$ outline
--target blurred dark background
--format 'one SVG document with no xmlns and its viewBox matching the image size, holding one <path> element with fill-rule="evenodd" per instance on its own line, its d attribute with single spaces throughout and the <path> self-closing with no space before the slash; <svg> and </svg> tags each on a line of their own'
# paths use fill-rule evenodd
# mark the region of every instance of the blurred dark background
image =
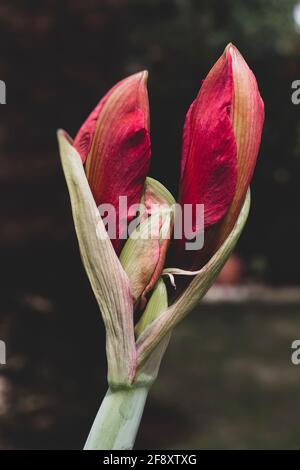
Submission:
<svg viewBox="0 0 300 470">
<path fill-rule="evenodd" d="M 261 150 L 252 186 L 252 212 L 238 247 L 238 259 L 243 268 L 242 285 L 257 285 L 271 295 L 230 301 L 223 295 L 220 300 L 203 303 L 193 315 L 177 329 L 147 407 L 137 444 L 138 448 L 300 448 L 300 414 L 296 412 L 300 388 L 300 370 L 290 363 L 290 345 L 300 334 L 299 298 L 297 289 L 288 290 L 300 282 L 299 244 L 300 107 L 291 103 L 291 83 L 300 78 L 300 3 L 295 0 L 75 0 L 22 0 L 2 0 L 0 6 L 0 77 L 7 85 L 7 104 L 0 107 L 0 166 L 1 218 L 0 241 L 1 283 L 0 339 L 7 342 L 7 365 L 0 368 L 0 448 L 81 448 L 106 387 L 105 340 L 100 316 L 80 260 L 65 182 L 60 165 L 55 134 L 57 127 L 65 128 L 73 137 L 87 115 L 107 90 L 124 76 L 145 68 L 149 70 L 148 85 L 151 111 L 152 162 L 151 173 L 176 194 L 178 181 L 182 130 L 185 114 L 203 79 L 228 42 L 233 42 L 240 50 L 255 73 L 265 102 L 266 119 Z M 271 294 L 281 288 L 284 296 L 274 299 Z"/>
</svg>

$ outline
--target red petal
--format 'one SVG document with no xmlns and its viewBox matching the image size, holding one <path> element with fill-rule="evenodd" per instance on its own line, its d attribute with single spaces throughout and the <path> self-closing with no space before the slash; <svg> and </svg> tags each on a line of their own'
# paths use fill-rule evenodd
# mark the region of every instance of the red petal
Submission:
<svg viewBox="0 0 300 470">
<path fill-rule="evenodd" d="M 102 110 L 109 97 L 112 93 L 122 82 L 119 82 L 100 100 L 98 104 L 90 114 L 81 127 L 78 132 L 74 140 L 73 145 L 76 149 L 80 155 L 83 163 L 85 163 L 90 150 L 95 132 L 96 125 L 98 117 Z"/>
<path fill-rule="evenodd" d="M 233 97 L 233 83 L 231 59 L 222 56 L 212 69 L 204 81 L 197 97 L 189 109 L 184 127 L 182 160 L 179 204 L 204 204 L 204 226 L 207 228 L 217 223 L 226 213 L 232 201 L 235 192 L 237 173 L 237 150 L 231 120 L 231 113 Z M 184 250 L 185 239 L 177 243 L 180 252 Z M 200 229 L 193 220 L 192 228 L 194 232 Z"/>
<path fill-rule="evenodd" d="M 86 174 L 97 205 L 104 204 L 111 204 L 115 207 L 117 215 L 117 240 L 111 240 L 118 254 L 124 241 L 118 237 L 125 230 L 130 219 L 126 210 L 119 212 L 119 196 L 127 196 L 127 207 L 140 202 L 144 184 L 148 171 L 150 160 L 149 115 L 148 97 L 146 88 L 147 72 L 142 72 L 129 77 L 120 82 L 103 98 L 84 124 L 75 138 L 74 145 L 81 155 L 82 160 L 86 162 Z M 122 222 L 121 229 L 119 233 L 119 218 Z"/>
<path fill-rule="evenodd" d="M 202 265 L 207 262 L 210 258 L 226 239 L 233 228 L 240 211 L 245 198 L 246 193 L 252 178 L 260 145 L 264 119 L 264 104 L 259 92 L 255 77 L 242 56 L 236 48 L 230 43 L 225 50 L 224 54 L 232 59 L 232 63 L 234 90 L 234 95 L 232 111 L 232 121 L 237 147 L 237 185 L 234 197 L 226 216 L 217 224 L 209 229 L 206 235 L 206 239 L 205 246 L 198 260 Z"/>
<path fill-rule="evenodd" d="M 224 241 L 232 230 L 242 205 L 253 174 L 260 143 L 264 117 L 264 108 L 254 75 L 239 52 L 233 45 L 229 44 L 221 57 L 212 69 L 203 83 L 200 93 L 191 107 L 186 120 L 183 139 L 183 148 L 180 199 L 181 204 L 188 203 L 205 203 L 205 230 L 204 248 L 198 252 L 185 250 L 184 241 L 175 242 L 176 263 L 191 269 L 199 269 L 208 260 Z"/>
</svg>

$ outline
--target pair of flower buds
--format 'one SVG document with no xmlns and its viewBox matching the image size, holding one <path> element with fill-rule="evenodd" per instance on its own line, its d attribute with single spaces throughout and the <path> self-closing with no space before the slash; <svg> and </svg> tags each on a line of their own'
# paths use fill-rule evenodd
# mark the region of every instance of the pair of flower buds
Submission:
<svg viewBox="0 0 300 470">
<path fill-rule="evenodd" d="M 172 239 L 173 215 L 167 214 L 157 219 L 157 237 L 142 237 L 124 240 L 121 235 L 132 219 L 132 214 L 120 206 L 120 197 L 127 197 L 127 208 L 142 203 L 144 214 L 137 229 L 142 233 L 153 216 L 152 207 L 172 206 L 175 202 L 172 196 L 159 182 L 147 177 L 150 161 L 149 108 L 146 84 L 147 72 L 138 73 L 119 82 L 101 100 L 82 126 L 73 141 L 63 130 L 58 132 L 62 162 L 70 193 L 74 219 L 83 262 L 102 313 L 107 333 L 107 352 L 110 384 L 115 385 L 130 385 L 145 373 L 152 354 L 161 356 L 172 329 L 198 302 L 210 286 L 233 249 L 246 220 L 250 204 L 248 188 L 252 177 L 260 144 L 264 115 L 264 108 L 254 75 L 237 49 L 230 43 L 203 82 L 198 95 L 188 111 L 184 125 L 179 196 L 179 205 L 204 204 L 205 243 L 201 250 L 187 252 L 184 233 L 181 239 Z M 192 274 L 182 293 L 169 305 L 166 288 L 162 278 L 163 274 L 176 275 Z M 97 207 L 102 204 L 110 204 L 116 209 L 117 223 L 116 237 L 110 240 Z M 138 324 L 134 326 L 134 309 L 138 304 L 143 311 Z M 197 232 L 197 224 L 193 220 L 192 229 Z"/>
</svg>

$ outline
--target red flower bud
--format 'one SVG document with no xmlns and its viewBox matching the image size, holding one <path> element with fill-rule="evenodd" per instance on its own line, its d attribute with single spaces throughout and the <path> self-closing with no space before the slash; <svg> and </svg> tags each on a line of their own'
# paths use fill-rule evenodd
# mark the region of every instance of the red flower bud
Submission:
<svg viewBox="0 0 300 470">
<path fill-rule="evenodd" d="M 176 266 L 198 270 L 220 246 L 230 233 L 241 209 L 254 169 L 259 148 L 264 118 L 264 108 L 254 75 L 239 52 L 233 45 L 229 44 L 202 84 L 199 94 L 188 111 L 184 128 L 180 188 L 180 204 L 204 204 L 204 249 L 197 251 L 185 251 L 185 239 L 175 241 Z M 193 219 L 193 233 L 201 229 Z"/>
<path fill-rule="evenodd" d="M 111 241 L 118 255 L 124 242 L 118 236 L 126 230 L 130 217 L 127 212 L 119 213 L 119 196 L 127 196 L 127 207 L 140 202 L 142 193 L 150 162 L 149 109 L 147 90 L 146 86 L 147 72 L 141 72 L 124 79 L 112 88 L 101 100 L 97 106 L 84 123 L 76 135 L 73 145 L 79 153 L 85 166 L 87 178 L 97 205 L 103 204 L 111 204 L 115 207 L 117 216 L 117 238 Z M 121 228 L 119 232 L 119 219 Z"/>
</svg>

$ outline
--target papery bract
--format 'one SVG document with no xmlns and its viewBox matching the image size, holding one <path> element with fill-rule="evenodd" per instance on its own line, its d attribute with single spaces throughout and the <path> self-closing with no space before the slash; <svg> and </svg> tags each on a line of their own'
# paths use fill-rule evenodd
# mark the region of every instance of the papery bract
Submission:
<svg viewBox="0 0 300 470">
<path fill-rule="evenodd" d="M 128 276 L 130 282 L 133 300 L 135 306 L 139 302 L 140 309 L 143 309 L 147 301 L 147 294 L 151 291 L 158 280 L 164 267 L 166 256 L 173 230 L 174 216 L 173 212 L 175 203 L 174 198 L 162 184 L 152 178 L 147 177 L 146 181 L 141 205 L 144 209 L 144 215 L 140 224 L 133 232 L 130 238 L 126 243 L 120 255 L 120 261 L 124 269 Z"/>
</svg>

